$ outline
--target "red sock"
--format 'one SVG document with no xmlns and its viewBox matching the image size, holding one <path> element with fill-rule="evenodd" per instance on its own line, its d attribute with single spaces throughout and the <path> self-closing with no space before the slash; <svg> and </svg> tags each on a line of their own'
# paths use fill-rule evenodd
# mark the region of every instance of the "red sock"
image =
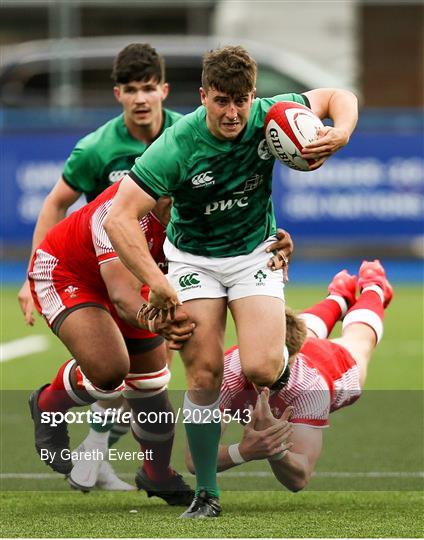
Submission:
<svg viewBox="0 0 424 540">
<path fill-rule="evenodd" d="M 66 412 L 70 407 L 85 405 L 84 401 L 75 395 L 71 385 L 70 378 L 71 370 L 76 363 L 73 358 L 62 365 L 53 381 L 39 394 L 38 405 L 42 411 L 56 412 Z"/>
<path fill-rule="evenodd" d="M 381 291 L 381 296 L 376 290 L 364 290 L 355 304 L 350 309 L 345 316 L 343 324 L 343 328 L 353 323 L 362 323 L 371 327 L 374 331 L 379 342 L 383 334 L 383 329 L 384 311 L 383 302 L 384 296 Z"/>
<path fill-rule="evenodd" d="M 305 321 L 307 328 L 314 332 L 319 338 L 324 339 L 328 337 L 335 325 L 342 315 L 347 306 L 345 300 L 341 297 L 331 295 L 331 296 L 316 304 L 310 308 L 302 312 L 300 316 Z"/>
<path fill-rule="evenodd" d="M 132 422 L 132 432 L 135 439 L 139 442 L 142 449 L 150 459 L 144 459 L 143 468 L 148 478 L 154 481 L 164 481 L 175 473 L 170 466 L 170 462 L 174 436 L 174 430 L 163 433 L 150 433 L 144 429 L 145 425 L 141 426 L 138 423 Z"/>
</svg>

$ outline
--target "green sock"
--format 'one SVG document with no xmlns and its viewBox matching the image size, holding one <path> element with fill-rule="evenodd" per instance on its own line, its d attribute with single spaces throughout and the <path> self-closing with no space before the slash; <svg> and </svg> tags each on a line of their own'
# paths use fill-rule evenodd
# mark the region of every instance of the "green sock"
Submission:
<svg viewBox="0 0 424 540">
<path fill-rule="evenodd" d="M 195 467 L 197 484 L 196 495 L 200 493 L 204 489 L 210 496 L 219 497 L 219 491 L 216 478 L 217 468 L 217 457 L 218 449 L 221 433 L 221 426 L 219 422 L 213 422 L 209 423 L 201 424 L 186 423 L 185 426 L 189 445 L 193 462 Z"/>
<path fill-rule="evenodd" d="M 110 431 L 108 443 L 109 448 L 113 446 L 120 438 L 128 432 L 130 428 L 130 423 L 126 424 L 114 423 Z"/>
<path fill-rule="evenodd" d="M 89 422 L 89 427 L 94 431 L 98 433 L 104 433 L 110 431 L 114 425 L 113 422 L 104 424 L 101 422 Z"/>
</svg>

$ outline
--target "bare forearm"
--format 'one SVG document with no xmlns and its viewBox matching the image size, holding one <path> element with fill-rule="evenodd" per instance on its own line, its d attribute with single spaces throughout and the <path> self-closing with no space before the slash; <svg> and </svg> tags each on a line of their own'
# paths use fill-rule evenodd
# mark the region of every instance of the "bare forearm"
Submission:
<svg viewBox="0 0 424 540">
<path fill-rule="evenodd" d="M 60 208 L 50 203 L 48 196 L 43 205 L 33 233 L 31 254 L 31 258 L 38 246 L 44 238 L 48 231 L 55 225 L 64 219 L 66 214 L 66 208 Z"/>
<path fill-rule="evenodd" d="M 348 137 L 350 137 L 356 126 L 358 118 L 358 102 L 356 96 L 351 92 L 344 90 L 337 90 L 331 95 L 328 106 L 328 115 L 333 121 L 335 127 L 346 131 Z"/>
<path fill-rule="evenodd" d="M 122 297 L 118 300 L 113 301 L 114 306 L 117 312 L 119 317 L 128 324 L 134 327 L 148 329 L 148 325 L 146 321 L 141 317 L 137 317 L 140 308 L 146 301 L 139 295 L 131 295 L 131 297 L 123 298 Z"/>
<path fill-rule="evenodd" d="M 284 457 L 277 461 L 268 460 L 277 480 L 288 489 L 292 491 L 298 491 L 304 488 L 308 484 L 312 472 L 310 463 L 306 455 L 288 451 Z"/>
<path fill-rule="evenodd" d="M 144 235 L 141 230 L 137 219 L 122 217 L 118 218 L 113 216 L 108 216 L 104 223 L 104 227 L 111 242 L 118 254 L 121 261 L 142 283 L 146 283 L 153 290 L 158 283 L 163 283 L 166 279 L 154 260 L 151 255 Z"/>
</svg>

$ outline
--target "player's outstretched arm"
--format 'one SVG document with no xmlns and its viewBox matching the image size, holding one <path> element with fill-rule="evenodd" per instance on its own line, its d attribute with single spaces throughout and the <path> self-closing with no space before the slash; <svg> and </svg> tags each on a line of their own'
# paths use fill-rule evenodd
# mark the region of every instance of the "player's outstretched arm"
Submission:
<svg viewBox="0 0 424 540">
<path fill-rule="evenodd" d="M 63 177 L 61 177 L 47 196 L 43 204 L 34 229 L 31 252 L 29 262 L 30 263 L 35 250 L 43 239 L 48 231 L 56 224 L 63 220 L 69 207 L 80 198 L 81 193 L 74 190 L 64 181 Z M 18 293 L 18 300 L 25 319 L 26 324 L 33 326 L 35 320 L 33 315 L 34 305 L 28 280 L 26 280 Z"/>
<path fill-rule="evenodd" d="M 255 427 L 263 417 L 262 406 L 261 400 L 258 398 L 255 408 L 250 407 L 250 420 L 244 427 L 242 438 L 239 443 L 230 445 L 219 445 L 217 465 L 217 470 L 221 472 L 246 462 L 256 460 L 268 459 L 282 452 L 291 448 L 292 444 L 289 440 L 293 430 L 293 426 L 287 421 L 292 412 L 292 408 L 288 407 L 280 419 L 272 417 L 274 421 L 266 428 L 259 429 Z M 186 447 L 186 466 L 190 472 L 194 472 L 194 468 L 189 449 Z"/>
<path fill-rule="evenodd" d="M 194 328 L 194 324 L 190 320 L 181 307 L 176 314 L 174 320 L 161 321 L 160 318 L 149 321 L 144 320 L 140 315 L 140 307 L 147 302 L 140 296 L 140 289 L 141 285 L 138 279 L 117 259 L 113 259 L 100 265 L 100 270 L 102 278 L 107 288 L 109 297 L 121 319 L 131 325 L 138 328 L 144 328 L 161 335 L 167 339 L 171 349 L 175 350 L 179 350 L 185 341 L 191 337 Z"/>
<path fill-rule="evenodd" d="M 277 480 L 288 489 L 294 492 L 299 491 L 306 487 L 309 482 L 322 448 L 322 430 L 301 424 L 296 424 L 290 439 L 293 446 L 279 459 L 275 460 L 272 457 L 269 461 L 270 465 Z"/>
<path fill-rule="evenodd" d="M 282 441 L 281 451 L 268 458 L 270 465 L 277 480 L 288 489 L 292 491 L 298 491 L 307 486 L 322 448 L 322 430 L 305 425 L 295 424 L 288 423 L 292 428 L 289 438 L 290 446 L 285 448 L 286 440 Z M 270 393 L 268 388 L 264 388 L 261 393 L 258 400 L 259 411 L 255 425 L 256 428 L 261 429 L 267 428 L 271 425 L 275 425 L 278 421 L 273 415 L 269 405 L 269 397 Z M 288 420 L 293 411 L 293 407 L 288 407 L 284 412 L 282 417 Z"/>
<path fill-rule="evenodd" d="M 127 175 L 121 183 L 103 224 L 109 238 L 124 265 L 135 275 L 140 282 L 145 283 L 150 287 L 153 307 L 162 310 L 174 310 L 179 303 L 176 293 L 159 268 L 152 257 L 144 235 L 139 225 L 139 220 L 149 212 L 155 205 L 156 201 L 144 191 Z"/>
<path fill-rule="evenodd" d="M 303 148 L 302 155 L 305 159 L 317 159 L 316 163 L 310 166 L 311 171 L 321 166 L 324 161 L 349 142 L 350 137 L 354 130 L 358 119 L 358 102 L 356 97 L 352 92 L 345 90 L 330 88 L 322 88 L 309 91 L 305 93 L 309 100 L 312 111 L 321 118 L 330 118 L 333 122 L 333 127 L 327 126 L 321 130 L 319 138 Z"/>
</svg>

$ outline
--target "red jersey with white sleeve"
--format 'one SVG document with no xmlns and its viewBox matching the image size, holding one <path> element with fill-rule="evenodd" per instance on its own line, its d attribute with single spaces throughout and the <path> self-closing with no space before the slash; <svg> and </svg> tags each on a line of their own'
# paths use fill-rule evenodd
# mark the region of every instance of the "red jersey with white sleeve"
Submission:
<svg viewBox="0 0 424 540">
<path fill-rule="evenodd" d="M 49 230 L 46 236 L 34 253 L 29 272 L 29 278 L 36 307 L 51 326 L 57 316 L 65 310 L 83 304 L 101 305 L 110 311 L 121 328 L 126 330 L 125 337 L 150 337 L 155 335 L 147 331 L 131 327 L 119 319 L 109 299 L 107 289 L 100 272 L 100 266 L 118 257 L 103 227 L 103 223 L 120 184 L 118 181 L 108 188 L 94 200 L 72 214 Z M 149 212 L 140 222 L 140 226 L 144 233 L 152 256 L 161 268 L 165 269 L 165 258 L 163 252 L 163 244 L 165 237 L 165 228 L 153 214 Z M 141 293 L 146 296 L 149 290 L 143 286 Z"/>
<path fill-rule="evenodd" d="M 359 381 L 359 372 L 356 362 L 348 351 L 343 347 L 326 339 L 308 338 L 302 348 L 291 368 L 288 382 L 281 390 L 270 395 L 269 401 L 271 410 L 276 418 L 280 418 L 287 406 L 291 406 L 295 409 L 289 421 L 295 424 L 302 424 L 317 428 L 328 427 L 329 413 L 347 405 L 358 399 L 361 393 Z M 225 353 L 223 382 L 221 388 L 220 406 L 222 410 L 226 409 L 231 415 L 242 418 L 250 405 L 255 406 L 258 394 L 256 388 L 243 374 L 240 362 L 239 350 L 236 345 Z"/>
</svg>

